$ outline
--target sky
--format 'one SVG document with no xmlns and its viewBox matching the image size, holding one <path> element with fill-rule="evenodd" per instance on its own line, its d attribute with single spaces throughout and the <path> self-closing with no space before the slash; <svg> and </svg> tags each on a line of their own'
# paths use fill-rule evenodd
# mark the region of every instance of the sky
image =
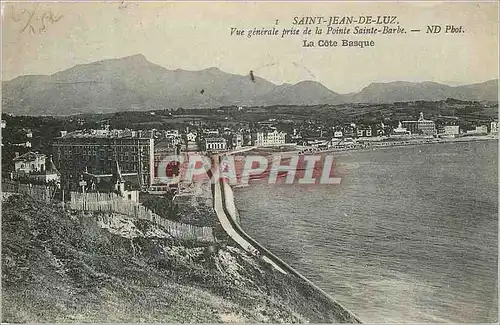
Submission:
<svg viewBox="0 0 500 325">
<path fill-rule="evenodd" d="M 455 3 L 425 2 L 335 2 L 302 2 L 286 3 L 270 2 L 208 3 L 198 2 L 140 3 L 136 2 L 120 3 L 26 3 L 2 2 L 2 80 L 10 80 L 20 75 L 33 74 L 52 74 L 76 65 L 107 59 L 123 57 L 141 53 L 150 61 L 170 69 L 199 70 L 215 66 L 228 73 L 247 75 L 251 69 L 258 76 L 278 84 L 314 80 L 339 93 L 356 92 L 373 82 L 408 81 L 433 81 L 453 85 L 475 83 L 498 78 L 498 2 Z M 407 29 L 422 29 L 419 33 L 409 32 L 403 35 L 351 35 L 329 36 L 324 35 L 262 36 L 251 37 L 230 35 L 231 28 L 298 28 L 302 31 L 305 26 L 293 25 L 293 17 L 314 16 L 347 16 L 385 15 L 396 16 L 400 27 Z M 344 47 L 310 48 L 303 47 L 303 40 L 324 40 L 374 40 L 375 46 L 361 49 Z M 463 26 L 465 32 L 456 34 L 425 34 L 425 27 L 431 24 Z"/>
</svg>

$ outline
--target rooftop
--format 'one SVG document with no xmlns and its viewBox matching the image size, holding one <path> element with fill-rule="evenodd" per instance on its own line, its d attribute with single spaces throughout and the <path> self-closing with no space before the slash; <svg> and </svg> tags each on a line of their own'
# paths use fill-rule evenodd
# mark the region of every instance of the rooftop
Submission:
<svg viewBox="0 0 500 325">
<path fill-rule="evenodd" d="M 150 137 L 139 136 L 140 132 L 136 131 L 128 130 L 117 130 L 93 129 L 91 130 L 79 130 L 68 133 L 58 138 L 65 138 L 63 139 L 70 138 L 138 138 L 149 139 Z"/>
<path fill-rule="evenodd" d="M 224 138 L 218 137 L 220 138 L 213 137 L 209 137 L 211 138 L 206 138 L 205 141 L 208 142 L 226 142 L 226 139 Z"/>
</svg>

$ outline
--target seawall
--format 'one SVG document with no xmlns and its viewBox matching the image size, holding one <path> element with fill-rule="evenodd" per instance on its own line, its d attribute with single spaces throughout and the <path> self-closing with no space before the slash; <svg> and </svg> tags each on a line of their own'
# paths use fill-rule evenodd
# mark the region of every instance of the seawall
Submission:
<svg viewBox="0 0 500 325">
<path fill-rule="evenodd" d="M 240 226 L 238 213 L 234 201 L 234 195 L 231 187 L 225 180 L 221 180 L 213 184 L 212 188 L 214 200 L 214 207 L 220 220 L 227 222 L 226 227 L 232 228 L 229 231 L 234 234 L 253 250 L 256 250 L 263 260 L 271 264 L 279 271 L 296 277 L 304 283 L 304 290 L 311 298 L 316 300 L 318 304 L 318 308 L 332 315 L 334 319 L 341 323 L 361 323 L 358 317 L 344 307 L 327 293 L 287 264 L 282 260 L 264 247 L 246 233 Z M 249 248 L 242 246 L 246 250 Z"/>
</svg>

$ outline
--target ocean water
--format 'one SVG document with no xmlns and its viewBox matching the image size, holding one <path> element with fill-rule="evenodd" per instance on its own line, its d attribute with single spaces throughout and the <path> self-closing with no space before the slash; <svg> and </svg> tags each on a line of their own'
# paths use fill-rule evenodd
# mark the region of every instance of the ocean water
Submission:
<svg viewBox="0 0 500 325">
<path fill-rule="evenodd" d="M 498 143 L 493 141 L 413 146 L 334 154 L 336 174 L 342 175 L 341 185 L 272 185 L 262 181 L 253 181 L 249 187 L 235 189 L 235 199 L 243 228 L 258 241 L 329 293 L 364 322 L 378 323 L 397 322 L 462 322 L 473 323 L 496 322 L 498 313 L 498 172 Z"/>
</svg>

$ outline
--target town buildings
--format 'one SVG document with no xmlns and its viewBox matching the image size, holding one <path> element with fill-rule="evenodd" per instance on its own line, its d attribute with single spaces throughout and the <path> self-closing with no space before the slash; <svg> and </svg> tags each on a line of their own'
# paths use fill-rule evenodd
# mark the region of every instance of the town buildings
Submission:
<svg viewBox="0 0 500 325">
<path fill-rule="evenodd" d="M 372 137 L 373 135 L 372 126 L 368 125 L 357 125 L 354 123 L 347 123 L 341 126 L 337 126 L 333 128 L 333 138 L 339 139 L 346 138 L 351 138 Z"/>
<path fill-rule="evenodd" d="M 182 144 L 174 144 L 168 139 L 163 139 L 155 143 L 154 148 L 154 176 L 152 184 L 162 184 L 163 182 L 160 176 L 165 176 L 164 173 L 166 170 L 165 161 L 166 159 L 170 161 L 173 157 L 180 155 L 181 153 Z M 186 146 L 183 147 L 186 149 Z"/>
<path fill-rule="evenodd" d="M 488 129 L 487 125 L 482 125 L 480 126 L 476 126 L 475 129 L 471 130 L 469 130 L 465 133 L 468 135 L 485 135 L 488 133 Z"/>
<path fill-rule="evenodd" d="M 31 151 L 19 156 L 18 156 L 16 152 L 16 156 L 14 159 L 14 163 L 15 171 L 21 173 L 30 174 L 28 173 L 39 172 L 45 170 L 46 155 L 36 152 L 31 152 Z"/>
<path fill-rule="evenodd" d="M 179 131 L 177 130 L 173 129 L 171 130 L 167 130 L 163 133 L 165 133 L 165 137 L 168 138 L 178 138 L 179 136 Z"/>
<path fill-rule="evenodd" d="M 243 145 L 243 135 L 240 133 L 234 133 L 232 139 L 232 145 L 234 149 L 241 149 Z"/>
<path fill-rule="evenodd" d="M 64 177 L 75 180 L 85 171 L 92 174 L 107 174 L 112 173 L 113 167 L 116 162 L 118 162 L 124 173 L 138 173 L 140 184 L 141 186 L 148 186 L 153 182 L 154 174 L 154 139 L 135 136 L 129 132 L 123 131 L 92 130 L 90 131 L 76 131 L 55 139 L 53 143 L 53 147 L 54 163 Z"/>
<path fill-rule="evenodd" d="M 364 132 L 363 133 L 361 136 L 367 137 L 371 137 L 372 135 L 372 128 L 369 126 L 367 126 L 360 129 Z"/>
<path fill-rule="evenodd" d="M 417 123 L 418 130 L 423 134 L 426 135 L 435 135 L 436 133 L 436 129 L 435 122 L 431 120 L 427 120 L 423 118 L 423 113 L 420 113 L 420 117 Z"/>
<path fill-rule="evenodd" d="M 205 129 L 204 131 L 203 129 L 203 134 L 207 137 L 211 137 L 209 136 L 215 137 L 219 136 L 219 130 L 217 129 Z"/>
<path fill-rule="evenodd" d="M 190 142 L 195 142 L 197 138 L 197 133 L 195 132 L 188 132 L 186 135 L 187 141 Z"/>
<path fill-rule="evenodd" d="M 275 128 L 274 130 L 270 131 L 265 131 L 255 132 L 253 138 L 255 147 L 256 146 L 269 146 L 280 145 L 285 144 L 286 140 L 286 133 L 277 131 Z"/>
<path fill-rule="evenodd" d="M 12 176 L 13 179 L 34 181 L 39 183 L 56 182 L 60 180 L 60 175 L 51 158 L 47 158 L 45 154 L 30 151 L 20 156 L 16 156 L 14 159 L 14 172 Z"/>
<path fill-rule="evenodd" d="M 402 123 L 400 122 L 399 121 L 398 127 L 394 129 L 393 130 L 393 134 L 396 135 L 410 135 L 411 133 L 406 128 L 402 127 Z"/>
<path fill-rule="evenodd" d="M 26 142 L 16 143 L 11 144 L 14 146 L 27 148 L 31 148 L 32 146 L 31 141 L 24 141 Z"/>
<path fill-rule="evenodd" d="M 342 138 L 343 136 L 343 132 L 341 130 L 337 130 L 335 131 L 334 132 L 334 138 Z"/>
<path fill-rule="evenodd" d="M 460 134 L 460 130 L 458 125 L 447 125 L 443 127 L 441 135 L 444 136 L 450 136 L 455 137 L 459 135 Z"/>
<path fill-rule="evenodd" d="M 78 184 L 81 188 L 81 192 L 92 192 L 111 193 L 115 193 L 130 201 L 138 202 L 139 198 L 140 182 L 138 173 L 122 173 L 118 162 L 114 161 L 112 168 L 112 172 L 107 174 L 93 174 L 86 171 L 82 173 L 80 180 Z"/>
<path fill-rule="evenodd" d="M 490 133 L 493 134 L 498 134 L 498 121 L 492 121 L 490 124 Z"/>
<path fill-rule="evenodd" d="M 342 127 L 343 138 L 352 138 L 357 137 L 357 131 L 356 124 L 354 123 L 345 123 Z"/>
<path fill-rule="evenodd" d="M 403 121 L 402 123 L 402 127 L 406 128 L 410 133 L 411 134 L 434 135 L 437 133 L 435 122 L 431 120 L 426 120 L 424 117 L 422 112 L 421 111 L 419 119 L 416 121 Z"/>
</svg>

